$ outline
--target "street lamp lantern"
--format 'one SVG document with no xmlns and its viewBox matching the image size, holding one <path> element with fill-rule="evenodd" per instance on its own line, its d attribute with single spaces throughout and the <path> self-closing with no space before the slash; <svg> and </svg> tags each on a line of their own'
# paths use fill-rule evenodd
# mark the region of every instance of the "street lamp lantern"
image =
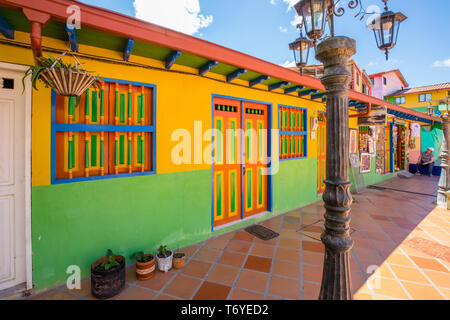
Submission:
<svg viewBox="0 0 450 320">
<path fill-rule="evenodd" d="M 430 102 L 430 107 L 429 105 L 427 108 L 427 112 L 429 116 L 432 116 L 433 115 L 435 110 L 434 106 L 432 106 Z"/>
<path fill-rule="evenodd" d="M 311 47 L 313 47 L 314 43 L 310 40 L 307 38 L 303 36 L 302 29 L 302 25 L 300 24 L 296 26 L 299 28 L 300 32 L 300 37 L 298 38 L 293 42 L 289 44 L 289 48 L 293 51 L 294 58 L 296 65 L 300 70 L 300 74 L 303 75 L 303 67 L 307 65 L 309 54 Z"/>
<path fill-rule="evenodd" d="M 295 9 L 297 13 L 302 19 L 305 29 L 307 36 L 315 42 L 321 38 L 324 33 L 324 29 L 325 23 L 327 16 L 327 11 L 328 5 L 330 0 L 301 0 L 295 5 Z"/>
<path fill-rule="evenodd" d="M 387 3 L 388 0 L 382 0 L 385 4 L 384 11 L 379 18 L 373 20 L 368 26 L 369 29 L 373 30 L 378 48 L 383 51 L 385 51 L 387 61 L 388 59 L 389 50 L 393 48 L 396 44 L 398 36 L 400 25 L 407 17 L 400 12 L 394 13 L 388 10 Z"/>
</svg>

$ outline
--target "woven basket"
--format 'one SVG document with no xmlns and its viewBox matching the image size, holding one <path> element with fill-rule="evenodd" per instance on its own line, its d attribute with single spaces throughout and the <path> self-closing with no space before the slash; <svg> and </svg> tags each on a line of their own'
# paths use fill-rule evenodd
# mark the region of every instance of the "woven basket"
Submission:
<svg viewBox="0 0 450 320">
<path fill-rule="evenodd" d="M 43 81 L 60 95 L 65 96 L 81 96 L 92 84 L 98 80 L 97 77 L 94 76 L 85 71 L 78 70 L 78 71 L 73 70 L 69 69 L 59 68 L 52 68 L 48 70 L 41 73 L 40 78 Z"/>
</svg>

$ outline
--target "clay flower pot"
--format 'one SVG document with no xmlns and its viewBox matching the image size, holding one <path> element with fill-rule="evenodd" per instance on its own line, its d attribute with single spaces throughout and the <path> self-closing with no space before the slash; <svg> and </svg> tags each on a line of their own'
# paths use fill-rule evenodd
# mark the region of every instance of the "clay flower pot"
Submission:
<svg viewBox="0 0 450 320">
<path fill-rule="evenodd" d="M 136 261 L 136 276 L 138 280 L 143 281 L 151 279 L 153 277 L 155 270 L 155 257 L 153 254 L 149 253 L 144 255 L 152 258 L 149 261 L 143 262 Z"/>
<path fill-rule="evenodd" d="M 178 252 L 180 253 L 175 253 L 173 256 L 173 268 L 178 269 L 183 268 L 186 262 L 186 256 L 184 253 Z"/>
<path fill-rule="evenodd" d="M 160 253 L 159 252 L 156 256 L 158 267 L 159 270 L 165 272 L 169 271 L 172 267 L 173 257 L 173 252 L 169 250 L 165 251 L 171 253 L 166 257 L 160 257 Z"/>
<path fill-rule="evenodd" d="M 95 261 L 91 266 L 91 291 L 93 296 L 100 299 L 106 299 L 115 296 L 123 290 L 125 286 L 125 258 L 120 255 L 113 255 L 116 260 L 119 264 L 116 266 L 108 270 L 98 270 L 97 267 L 109 258 L 104 256 Z"/>
</svg>

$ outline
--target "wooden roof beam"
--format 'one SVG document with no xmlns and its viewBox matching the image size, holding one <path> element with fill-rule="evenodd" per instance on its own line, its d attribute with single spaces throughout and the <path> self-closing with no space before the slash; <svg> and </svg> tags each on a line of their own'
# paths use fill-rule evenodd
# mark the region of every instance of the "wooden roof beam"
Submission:
<svg viewBox="0 0 450 320">
<path fill-rule="evenodd" d="M 202 76 L 211 71 L 212 67 L 218 65 L 218 62 L 213 60 L 209 60 L 209 61 L 199 68 L 199 75 L 201 75 Z"/>
<path fill-rule="evenodd" d="M 127 44 L 125 48 L 124 53 L 123 60 L 125 61 L 129 61 L 130 56 L 132 51 L 132 49 L 134 45 L 134 39 L 130 38 L 127 40 Z"/>
<path fill-rule="evenodd" d="M 263 82 L 264 81 L 268 80 L 271 78 L 268 76 L 263 75 L 261 76 L 260 76 L 254 79 L 249 81 L 249 86 L 252 87 Z"/>
<path fill-rule="evenodd" d="M 240 68 L 239 68 L 226 76 L 227 80 L 227 82 L 231 82 L 233 80 L 237 78 L 242 74 L 244 74 L 248 71 L 247 70 Z"/>
<path fill-rule="evenodd" d="M 169 70 L 173 65 L 181 54 L 181 52 L 179 51 L 173 51 L 166 57 L 165 64 L 165 68 Z"/>
</svg>

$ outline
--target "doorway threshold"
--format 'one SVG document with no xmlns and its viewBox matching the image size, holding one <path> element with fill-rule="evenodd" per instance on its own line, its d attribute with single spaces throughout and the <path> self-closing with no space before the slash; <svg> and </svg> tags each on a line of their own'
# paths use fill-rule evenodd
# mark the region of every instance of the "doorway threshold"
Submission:
<svg viewBox="0 0 450 320">
<path fill-rule="evenodd" d="M 226 224 L 215 227 L 214 226 L 212 232 L 220 230 L 228 227 L 234 225 L 247 221 L 253 219 L 263 216 L 269 213 L 272 213 L 269 211 L 266 211 L 259 213 L 243 219 L 234 221 Z"/>
<path fill-rule="evenodd" d="M 26 289 L 26 283 L 24 282 L 13 287 L 6 289 L 0 290 L 0 300 L 14 300 L 19 299 L 28 294 L 28 293 Z"/>
</svg>

